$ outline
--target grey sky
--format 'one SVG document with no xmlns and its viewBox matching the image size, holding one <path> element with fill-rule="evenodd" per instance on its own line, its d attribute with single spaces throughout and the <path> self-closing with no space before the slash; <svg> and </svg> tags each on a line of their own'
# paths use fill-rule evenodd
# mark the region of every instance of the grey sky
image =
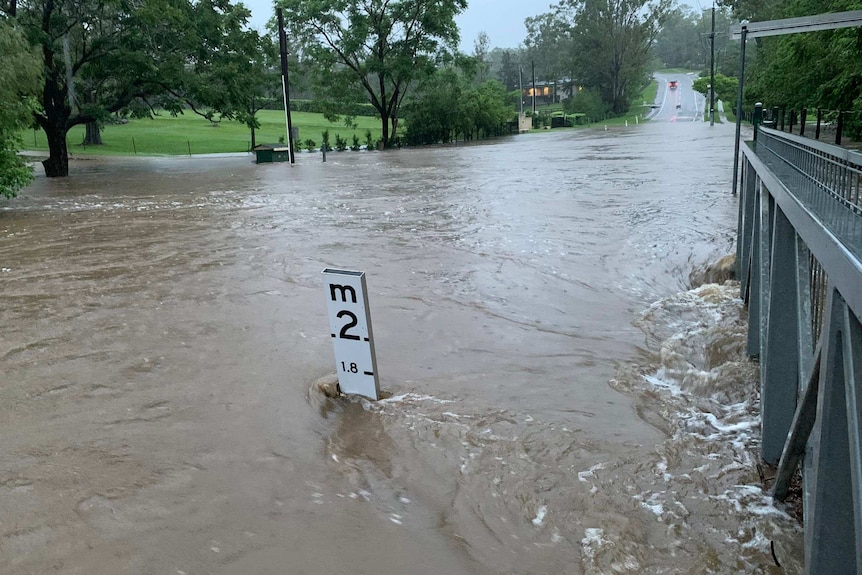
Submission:
<svg viewBox="0 0 862 575">
<path fill-rule="evenodd" d="M 473 43 L 479 33 L 483 31 L 488 34 L 491 47 L 512 48 L 522 43 L 526 35 L 524 19 L 547 11 L 553 2 L 546 0 L 537 1 L 529 0 L 468 0 L 468 9 L 456 19 L 461 32 L 460 50 L 469 54 L 473 49 Z M 251 26 L 259 30 L 264 30 L 267 21 L 274 13 L 272 0 L 241 0 L 252 11 Z M 712 0 L 681 0 L 677 3 L 695 8 L 707 8 L 712 6 Z"/>
</svg>

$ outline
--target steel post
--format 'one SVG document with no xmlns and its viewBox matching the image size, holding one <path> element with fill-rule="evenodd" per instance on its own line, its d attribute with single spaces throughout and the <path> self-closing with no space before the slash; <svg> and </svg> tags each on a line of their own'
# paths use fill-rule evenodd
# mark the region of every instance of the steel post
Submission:
<svg viewBox="0 0 862 575">
<path fill-rule="evenodd" d="M 813 487 L 805 526 L 806 570 L 809 574 L 858 575 L 859 553 L 856 520 L 860 503 L 858 485 L 853 482 L 854 475 L 858 476 L 858 454 L 851 454 L 850 430 L 854 428 L 854 442 L 858 442 L 858 412 L 849 414 L 848 398 L 848 375 L 855 376 L 852 368 L 848 370 L 847 361 L 852 365 L 851 330 L 847 306 L 837 290 L 831 289 L 828 298 L 826 324 L 823 331 L 824 342 L 815 431 L 818 438 L 813 447 L 812 459 L 813 467 L 806 471 Z"/>
<path fill-rule="evenodd" d="M 736 124 L 733 171 L 732 194 L 736 196 L 740 177 L 739 166 L 739 162 L 741 131 L 741 126 L 743 114 L 743 95 L 745 64 L 745 54 L 747 34 L 747 28 L 742 25 L 741 34 L 740 59 L 740 73 L 738 85 L 737 103 L 736 110 Z"/>
<path fill-rule="evenodd" d="M 761 397 L 762 431 L 761 458 L 771 465 L 778 463 L 795 414 L 798 385 L 799 354 L 796 343 L 799 337 L 799 299 L 797 275 L 798 267 L 796 232 L 780 208 L 775 207 L 772 228 L 773 237 L 771 254 L 769 281 L 766 287 L 767 306 L 762 312 L 766 314 L 766 327 L 763 346 L 764 354 L 761 363 Z"/>
</svg>

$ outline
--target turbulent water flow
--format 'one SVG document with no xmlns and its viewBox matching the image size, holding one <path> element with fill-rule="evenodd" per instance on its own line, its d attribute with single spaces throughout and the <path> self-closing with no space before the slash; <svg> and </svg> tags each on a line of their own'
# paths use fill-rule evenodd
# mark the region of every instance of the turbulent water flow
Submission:
<svg viewBox="0 0 862 575">
<path fill-rule="evenodd" d="M 771 504 L 758 473 L 757 367 L 743 355 L 744 325 L 737 285 L 689 286 L 689 272 L 732 251 L 737 204 L 729 192 L 733 127 L 652 122 L 627 129 L 518 136 L 481 145 L 330 155 L 325 165 L 313 154 L 300 154 L 298 166 L 251 164 L 248 158 L 78 160 L 69 180 L 38 179 L 20 198 L 0 205 L 0 362 L 0 570 L 4 573 L 450 573 L 454 574 L 793 573 L 801 570 L 801 530 L 793 518 Z M 311 383 L 334 370 L 320 271 L 327 266 L 366 271 L 384 400 L 327 399 Z"/>
</svg>

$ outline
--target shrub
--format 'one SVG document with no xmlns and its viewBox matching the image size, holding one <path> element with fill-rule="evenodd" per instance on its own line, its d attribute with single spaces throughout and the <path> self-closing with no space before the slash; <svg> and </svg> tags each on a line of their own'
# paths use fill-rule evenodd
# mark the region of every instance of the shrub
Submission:
<svg viewBox="0 0 862 575">
<path fill-rule="evenodd" d="M 366 130 L 365 135 L 365 143 L 366 149 L 367 151 L 371 151 L 375 148 L 375 143 L 372 137 L 370 130 Z"/>
<path fill-rule="evenodd" d="M 341 134 L 336 134 L 335 147 L 337 151 L 344 151 L 348 149 L 348 141 L 346 137 L 342 137 Z"/>
<path fill-rule="evenodd" d="M 322 142 L 321 149 L 324 151 L 329 151 L 333 148 L 330 147 L 329 129 L 322 131 Z"/>
<path fill-rule="evenodd" d="M 609 107 L 606 103 L 602 101 L 600 94 L 595 90 L 591 89 L 586 89 L 578 92 L 571 98 L 565 102 L 565 110 L 569 113 L 583 113 L 588 119 L 588 121 L 597 121 L 605 118 L 609 111 Z"/>
<path fill-rule="evenodd" d="M 360 149 L 360 142 L 358 136 L 354 133 L 352 137 L 352 143 L 351 148 L 350 146 L 351 151 L 359 151 Z"/>
<path fill-rule="evenodd" d="M 307 151 L 312 152 L 316 151 L 317 147 L 317 145 L 315 141 L 311 139 L 307 139 L 304 141 L 304 145 Z"/>
</svg>

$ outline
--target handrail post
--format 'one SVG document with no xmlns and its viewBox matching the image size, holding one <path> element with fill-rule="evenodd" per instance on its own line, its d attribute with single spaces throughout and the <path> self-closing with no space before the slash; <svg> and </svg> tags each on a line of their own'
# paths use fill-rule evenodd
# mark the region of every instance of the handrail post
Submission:
<svg viewBox="0 0 862 575">
<path fill-rule="evenodd" d="M 822 109 L 818 107 L 817 112 L 817 121 L 815 135 L 815 139 L 818 140 L 820 139 L 821 130 L 822 116 Z"/>
<path fill-rule="evenodd" d="M 745 54 L 747 35 L 747 28 L 744 24 L 741 29 L 740 68 L 738 87 L 736 114 L 736 126 L 734 152 L 732 194 L 736 195 L 739 182 L 741 177 L 739 166 L 741 127 L 743 112 L 743 95 L 745 64 Z"/>
<path fill-rule="evenodd" d="M 842 141 L 844 118 L 844 112 L 840 110 L 838 114 L 837 127 L 835 141 L 835 145 L 840 146 Z"/>
<path fill-rule="evenodd" d="M 757 141 L 757 137 L 760 125 L 761 125 L 763 116 L 763 104 L 760 102 L 756 102 L 755 106 L 753 118 L 754 136 L 754 141 Z"/>
</svg>

